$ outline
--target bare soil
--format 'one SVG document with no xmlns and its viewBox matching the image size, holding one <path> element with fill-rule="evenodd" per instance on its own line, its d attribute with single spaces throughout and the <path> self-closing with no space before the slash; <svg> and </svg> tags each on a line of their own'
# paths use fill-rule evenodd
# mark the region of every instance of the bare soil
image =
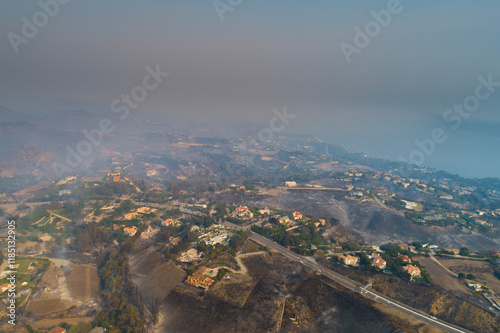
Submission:
<svg viewBox="0 0 500 333">
<path fill-rule="evenodd" d="M 438 259 L 442 265 L 443 265 L 453 272 L 457 274 L 461 272 L 467 275 L 470 273 L 476 276 L 476 281 L 481 284 L 486 286 L 491 289 L 497 294 L 500 294 L 500 280 L 493 275 L 494 270 L 493 269 L 488 262 L 467 260 L 453 259 Z"/>
<path fill-rule="evenodd" d="M 98 297 L 99 287 L 100 280 L 99 280 L 96 267 L 85 265 L 72 265 L 71 270 L 67 274 L 67 283 L 73 297 L 78 300 L 91 299 Z"/>
<path fill-rule="evenodd" d="M 465 287 L 464 285 L 456 276 L 452 275 L 432 259 L 433 258 L 422 257 L 415 257 L 415 260 L 419 261 L 423 265 L 427 271 L 431 276 L 433 283 L 443 288 L 450 290 L 454 290 L 459 291 L 466 294 L 472 294 L 470 290 Z"/>
</svg>

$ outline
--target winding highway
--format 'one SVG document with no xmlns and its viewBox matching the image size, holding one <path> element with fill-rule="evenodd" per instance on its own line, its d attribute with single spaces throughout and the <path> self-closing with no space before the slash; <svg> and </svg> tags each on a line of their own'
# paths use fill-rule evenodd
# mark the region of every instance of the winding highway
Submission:
<svg viewBox="0 0 500 333">
<path fill-rule="evenodd" d="M 455 333 L 459 332 L 464 333 L 470 333 L 470 331 L 443 321 L 431 316 L 426 313 L 408 306 L 379 293 L 365 287 L 361 284 L 312 261 L 295 253 L 276 243 L 260 235 L 253 233 L 250 237 L 251 240 L 274 251 L 283 255 L 289 259 L 298 262 L 304 266 L 317 272 L 316 273 L 324 276 L 353 291 L 361 294 L 368 298 L 385 305 L 396 310 L 442 330 L 446 332 Z"/>
</svg>

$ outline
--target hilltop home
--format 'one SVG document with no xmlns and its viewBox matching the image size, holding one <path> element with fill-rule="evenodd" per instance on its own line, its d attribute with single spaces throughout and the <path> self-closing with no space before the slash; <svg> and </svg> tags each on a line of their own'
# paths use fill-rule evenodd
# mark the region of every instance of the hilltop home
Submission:
<svg viewBox="0 0 500 333">
<path fill-rule="evenodd" d="M 346 265 L 353 266 L 357 266 L 359 258 L 355 256 L 348 255 L 344 256 L 345 255 L 339 255 L 338 257 L 341 262 Z"/>
<path fill-rule="evenodd" d="M 193 286 L 198 287 L 200 287 L 204 289 L 208 289 L 214 282 L 214 280 L 204 275 L 204 274 L 207 269 L 206 267 L 202 267 L 199 269 L 190 276 L 187 278 L 186 283 Z"/>
<path fill-rule="evenodd" d="M 253 218 L 253 213 L 245 206 L 239 206 L 241 207 L 237 207 L 234 212 L 236 218 L 237 217 L 243 219 L 249 219 Z"/>
<path fill-rule="evenodd" d="M 177 225 L 181 222 L 177 219 L 168 218 L 166 220 L 162 221 L 161 222 L 162 226 Z"/>
<path fill-rule="evenodd" d="M 259 213 L 263 215 L 266 214 L 271 214 L 272 212 L 271 210 L 266 207 L 265 209 L 261 209 L 260 208 Z"/>
<path fill-rule="evenodd" d="M 137 233 L 137 227 L 135 226 L 131 226 L 133 227 L 127 227 L 123 228 L 124 233 L 129 236 L 132 237 Z"/>
<path fill-rule="evenodd" d="M 476 283 L 467 283 L 467 286 L 471 289 L 477 292 L 482 290 L 482 286 L 480 284 Z"/>
<path fill-rule="evenodd" d="M 459 249 L 445 249 L 445 251 L 452 253 L 455 255 L 459 255 L 460 251 Z"/>
<path fill-rule="evenodd" d="M 404 266 L 403 269 L 410 274 L 412 279 L 415 277 L 419 277 L 421 276 L 421 272 L 419 268 L 416 266 L 410 265 L 406 265 L 408 266 Z"/>
<path fill-rule="evenodd" d="M 374 252 L 371 256 L 371 259 L 372 265 L 382 270 L 386 268 L 386 262 L 379 254 L 375 253 Z"/>
<path fill-rule="evenodd" d="M 401 259 L 404 263 L 411 263 L 411 261 L 407 255 L 399 254 L 397 255 L 397 259 Z"/>
<path fill-rule="evenodd" d="M 125 214 L 124 218 L 127 220 L 131 220 L 136 218 L 140 216 L 139 215 L 137 212 L 131 212 L 126 214 Z"/>
<path fill-rule="evenodd" d="M 287 224 L 291 222 L 291 220 L 288 216 L 284 216 L 279 218 L 279 222 L 282 224 Z"/>
</svg>

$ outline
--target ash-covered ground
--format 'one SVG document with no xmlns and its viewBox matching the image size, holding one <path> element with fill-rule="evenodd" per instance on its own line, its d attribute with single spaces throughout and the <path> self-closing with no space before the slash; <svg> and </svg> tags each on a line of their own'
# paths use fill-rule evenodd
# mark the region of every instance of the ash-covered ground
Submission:
<svg viewBox="0 0 500 333">
<path fill-rule="evenodd" d="M 333 287 L 320 280 L 314 273 L 305 271 L 302 267 L 278 255 L 264 257 L 256 256 L 245 259 L 244 263 L 249 268 L 249 276 L 245 278 L 234 275 L 228 280 L 224 280 L 206 292 L 198 292 L 189 287 L 179 286 L 165 299 L 162 308 L 162 321 L 157 332 L 373 332 L 425 332 L 424 324 L 410 323 L 400 318 L 386 314 L 375 308 L 372 302 L 359 295 L 330 282 Z M 236 300 L 227 299 L 228 290 Z"/>
<path fill-rule="evenodd" d="M 489 250 L 500 247 L 500 239 L 488 237 L 475 232 L 465 231 L 452 227 L 443 228 L 441 227 L 419 226 L 402 216 L 383 208 L 374 201 L 358 201 L 346 199 L 344 191 L 321 191 L 310 189 L 312 190 L 285 190 L 274 196 L 270 195 L 262 195 L 252 196 L 230 192 L 224 192 L 217 195 L 217 199 L 225 202 L 246 205 L 250 207 L 267 207 L 277 209 L 299 211 L 304 214 L 310 214 L 314 216 L 330 216 L 338 219 L 342 225 L 351 229 L 354 235 L 359 235 L 368 245 L 381 245 L 391 242 L 406 242 L 419 241 L 423 243 L 436 244 L 443 247 L 459 248 L 464 246 L 475 251 Z"/>
</svg>

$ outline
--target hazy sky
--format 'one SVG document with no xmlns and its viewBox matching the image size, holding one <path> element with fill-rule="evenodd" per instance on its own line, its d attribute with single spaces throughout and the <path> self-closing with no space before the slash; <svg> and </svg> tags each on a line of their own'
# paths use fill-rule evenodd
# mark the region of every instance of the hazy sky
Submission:
<svg viewBox="0 0 500 333">
<path fill-rule="evenodd" d="M 500 176 L 500 87 L 496 88 L 462 124 L 457 131 L 442 118 L 446 110 L 475 93 L 479 75 L 500 83 L 500 1 L 402 1 L 387 25 L 373 32 L 368 45 L 356 51 L 348 64 L 340 46 L 342 42 L 355 46 L 356 26 L 362 30 L 374 20 L 371 12 L 387 9 L 393 1 L 369 1 L 357 2 L 341 0 L 317 1 L 218 1 L 233 10 L 224 12 L 222 22 L 212 1 L 142 0 L 70 1 L 38 29 L 38 33 L 19 46 L 16 54 L 8 35 L 12 33 L 22 36 L 23 16 L 32 22 L 41 8 L 37 1 L 0 1 L 0 105 L 24 112 L 45 112 L 50 110 L 91 108 L 96 105 L 108 107 L 115 98 L 141 84 L 148 65 L 171 73 L 140 105 L 136 113 L 159 113 L 172 117 L 182 116 L 191 119 L 229 119 L 267 122 L 273 117 L 272 109 L 287 107 L 288 112 L 298 115 L 287 128 L 288 132 L 307 133 L 361 152 L 397 160 L 400 155 L 407 158 L 417 147 L 414 141 L 428 139 L 435 128 L 442 128 L 448 136 L 446 142 L 436 144 L 436 151 L 425 158 L 425 164 L 468 176 Z"/>
</svg>

